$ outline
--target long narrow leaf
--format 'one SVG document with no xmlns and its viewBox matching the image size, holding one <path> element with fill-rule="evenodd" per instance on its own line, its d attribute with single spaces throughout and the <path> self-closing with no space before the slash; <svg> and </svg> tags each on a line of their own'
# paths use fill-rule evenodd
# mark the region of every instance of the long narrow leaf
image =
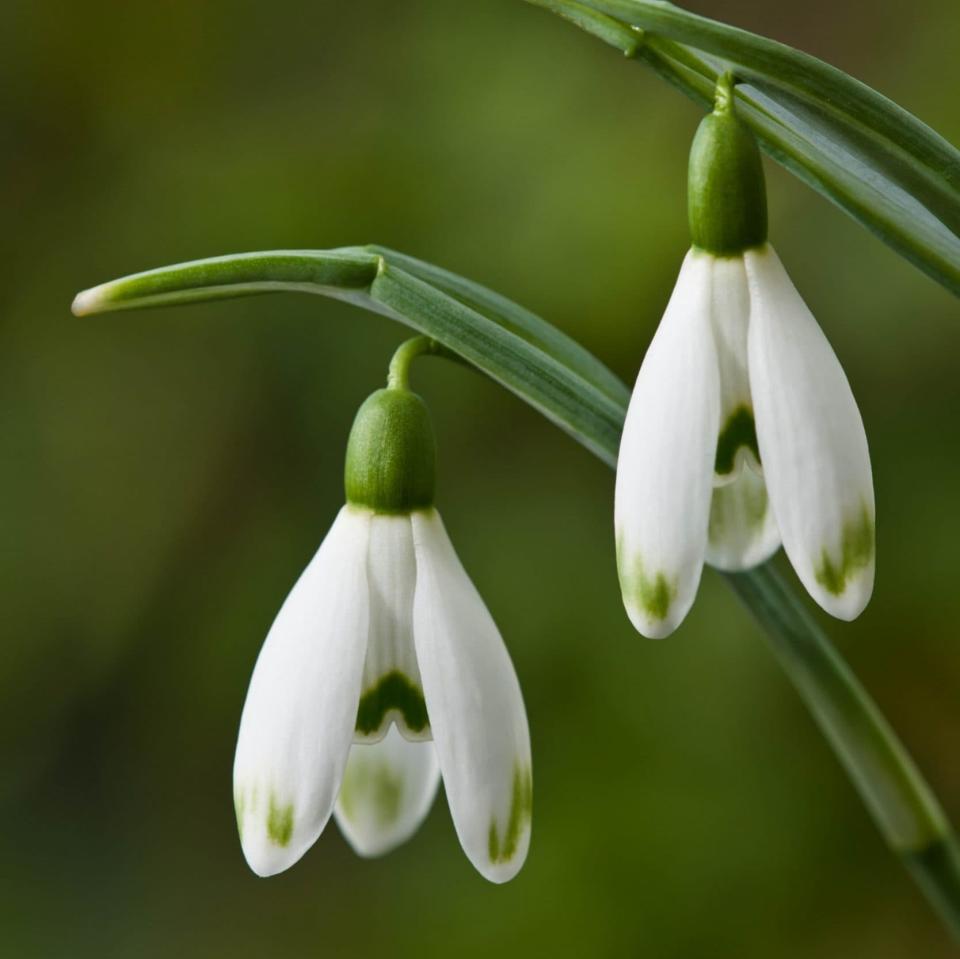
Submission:
<svg viewBox="0 0 960 959">
<path fill-rule="evenodd" d="M 443 291 L 477 312 L 487 317 L 562 362 L 615 401 L 625 403 L 629 397 L 628 389 L 606 366 L 574 340 L 526 309 L 488 288 L 429 263 L 384 247 L 369 246 L 364 249 L 383 256 L 391 264 Z"/>
<path fill-rule="evenodd" d="M 527 401 L 601 458 L 614 463 L 628 395 L 626 387 L 602 364 L 570 338 L 535 315 L 484 287 L 415 259 L 378 247 L 315 251 L 277 251 L 220 256 L 139 273 L 80 293 L 73 306 L 78 315 L 143 307 L 194 302 L 275 291 L 298 291 L 320 294 L 347 301 L 398 320 L 436 340 Z M 417 270 L 419 278 L 397 264 Z"/>
</svg>

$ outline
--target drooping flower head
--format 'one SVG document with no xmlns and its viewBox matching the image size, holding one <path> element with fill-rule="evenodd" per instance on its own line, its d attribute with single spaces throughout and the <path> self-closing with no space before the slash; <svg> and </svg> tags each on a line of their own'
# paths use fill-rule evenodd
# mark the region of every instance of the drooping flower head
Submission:
<svg viewBox="0 0 960 959">
<path fill-rule="evenodd" d="M 442 775 L 455 829 L 466 854 L 485 877 L 497 883 L 511 879 L 523 863 L 529 842 L 532 801 L 531 757 L 527 720 L 518 681 L 497 627 L 458 559 L 434 505 L 435 465 L 434 437 L 425 403 L 408 389 L 395 386 L 372 394 L 359 410 L 349 439 L 345 476 L 347 502 L 277 616 L 257 661 L 242 714 L 234 770 L 234 796 L 243 851 L 253 871 L 265 877 L 290 867 L 315 842 L 333 812 L 346 838 L 361 856 L 380 855 L 407 839 L 428 813 Z"/>
<path fill-rule="evenodd" d="M 701 122 L 690 153 L 689 214 L 692 242 L 664 315 L 640 369 L 624 426 L 617 471 L 615 509 L 618 567 L 625 607 L 637 630 L 650 637 L 665 637 L 683 620 L 695 598 L 704 561 L 725 571 L 745 570 L 766 561 L 781 544 L 808 592 L 829 614 L 853 620 L 868 602 L 873 589 L 875 506 L 870 460 L 863 423 L 846 377 L 826 338 L 767 241 L 766 197 L 761 160 L 753 134 L 735 115 L 731 83 L 727 77 L 718 86 L 716 109 Z"/>
</svg>

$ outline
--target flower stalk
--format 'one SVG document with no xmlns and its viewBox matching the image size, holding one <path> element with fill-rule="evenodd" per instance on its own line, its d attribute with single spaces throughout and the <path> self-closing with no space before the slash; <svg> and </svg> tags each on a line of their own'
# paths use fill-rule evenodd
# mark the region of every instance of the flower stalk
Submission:
<svg viewBox="0 0 960 959">
<path fill-rule="evenodd" d="M 449 353 L 437 341 L 425 336 L 417 336 L 404 341 L 396 350 L 390 362 L 388 372 L 388 389 L 409 389 L 410 373 L 410 368 L 413 362 L 417 357 L 427 355 L 443 355 Z"/>
</svg>

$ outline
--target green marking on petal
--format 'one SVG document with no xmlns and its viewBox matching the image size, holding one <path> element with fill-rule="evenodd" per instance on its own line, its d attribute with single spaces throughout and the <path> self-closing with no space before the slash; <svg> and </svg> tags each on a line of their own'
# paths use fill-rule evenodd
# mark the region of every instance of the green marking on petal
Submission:
<svg viewBox="0 0 960 959">
<path fill-rule="evenodd" d="M 745 482 L 742 478 L 730 484 L 715 487 L 712 494 L 710 514 L 708 526 L 708 537 L 710 544 L 715 546 L 723 543 L 730 532 L 731 525 L 736 524 L 754 532 L 759 531 L 764 525 L 768 510 L 769 502 L 765 484 L 761 482 L 751 483 Z"/>
<path fill-rule="evenodd" d="M 269 803 L 266 827 L 268 837 L 272 843 L 281 847 L 287 847 L 292 837 L 294 822 L 294 808 L 292 803 L 282 806 L 277 802 L 275 795 L 271 794 Z"/>
<path fill-rule="evenodd" d="M 501 840 L 495 816 L 491 820 L 488 835 L 488 854 L 491 863 L 501 863 L 510 861 L 516 853 L 525 827 L 532 818 L 532 770 L 528 767 L 524 767 L 517 763 L 514 768 L 511 803 L 506 829 Z"/>
<path fill-rule="evenodd" d="M 422 690 L 401 672 L 394 670 L 381 677 L 374 687 L 363 694 L 359 703 L 356 724 L 357 732 L 367 735 L 374 733 L 382 728 L 386 714 L 393 709 L 400 712 L 409 731 L 413 733 L 420 733 L 428 727 L 429 719 Z"/>
<path fill-rule="evenodd" d="M 237 792 L 234 797 L 234 803 L 238 832 L 241 842 L 243 837 L 243 828 L 245 808 L 245 798 L 243 792 Z"/>
<path fill-rule="evenodd" d="M 618 541 L 618 569 L 622 592 L 627 603 L 639 605 L 652 620 L 665 620 L 676 595 L 676 587 L 661 570 L 652 576 L 648 574 L 640 557 L 635 554 L 628 560 L 623 557 L 623 550 Z"/>
<path fill-rule="evenodd" d="M 359 806 L 371 809 L 379 827 L 388 827 L 400 816 L 405 786 L 403 777 L 383 761 L 369 761 L 357 758 L 357 760 L 349 762 L 339 795 L 342 810 L 348 819 L 355 820 Z M 370 748 L 360 744 L 356 749 Z"/>
<path fill-rule="evenodd" d="M 815 569 L 815 577 L 818 583 L 832 595 L 839 596 L 845 591 L 848 581 L 859 571 L 869 565 L 874 556 L 875 546 L 875 523 L 866 506 L 862 504 L 860 514 L 856 519 L 845 522 L 842 530 L 841 557 L 839 564 L 835 563 L 824 547 L 822 551 L 820 564 Z"/>
<path fill-rule="evenodd" d="M 752 409 L 745 405 L 741 405 L 730 414 L 719 435 L 717 445 L 714 470 L 717 475 L 728 475 L 733 471 L 736 464 L 736 454 L 741 447 L 746 447 L 755 455 L 757 464 L 761 462 L 758 446 L 754 416 Z"/>
</svg>

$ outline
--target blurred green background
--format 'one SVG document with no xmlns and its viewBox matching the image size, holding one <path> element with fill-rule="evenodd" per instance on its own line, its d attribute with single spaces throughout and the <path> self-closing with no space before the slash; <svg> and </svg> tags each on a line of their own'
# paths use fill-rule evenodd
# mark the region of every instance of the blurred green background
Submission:
<svg viewBox="0 0 960 959">
<path fill-rule="evenodd" d="M 397 956 L 924 957 L 951 954 L 940 927 L 877 833 L 748 616 L 715 573 L 705 574 L 698 603 L 682 630 L 661 644 L 634 635 L 620 606 L 612 549 L 612 472 L 506 392 L 447 363 L 423 361 L 413 375 L 435 414 L 440 454 L 440 506 L 459 552 L 503 630 L 524 689 L 533 736 L 536 788 L 533 842 L 525 870 L 505 888 L 486 884 L 461 854 L 442 794 L 420 834 L 379 862 L 356 859 L 333 826 L 289 873 L 264 882 L 247 871 L 235 832 L 230 776 L 237 724 L 251 667 L 274 614 L 341 504 L 343 447 L 355 408 L 381 381 L 401 328 L 345 305 L 296 294 L 75 321 L 67 309 L 77 289 L 140 269 L 228 251 L 381 242 L 487 283 L 559 324 L 631 381 L 664 306 L 686 246 L 684 163 L 699 112 L 645 69 L 521 0 L 134 2 L 7 2 L 0 13 L 0 197 L 7 237 L 0 266 L 0 529 L 0 749 L 0 955 L 15 957 Z M 960 822 L 960 595 L 956 544 L 960 542 L 959 303 L 828 204 L 770 164 L 771 238 L 846 366 L 869 431 L 878 499 L 879 563 L 875 599 L 856 624 L 827 627 L 910 747 L 954 818 Z M 834 4 L 699 1 L 695 9 L 782 39 L 831 60 L 904 104 L 956 143 L 960 140 L 960 14 L 955 0 Z"/>
</svg>

